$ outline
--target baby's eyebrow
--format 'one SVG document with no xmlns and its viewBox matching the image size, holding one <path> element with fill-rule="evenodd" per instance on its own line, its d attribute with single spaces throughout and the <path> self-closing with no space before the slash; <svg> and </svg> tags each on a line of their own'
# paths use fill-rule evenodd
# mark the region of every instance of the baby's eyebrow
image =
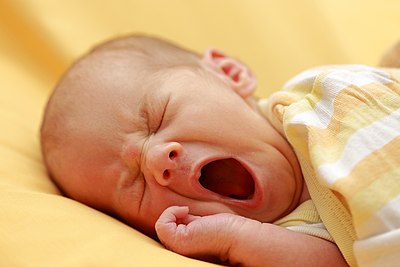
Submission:
<svg viewBox="0 0 400 267">
<path fill-rule="evenodd" d="M 147 100 L 147 97 L 143 97 L 142 101 L 140 101 L 139 108 L 139 116 L 143 118 L 147 118 L 148 117 L 147 102 L 146 104 Z"/>
<path fill-rule="evenodd" d="M 139 110 L 138 108 L 139 113 L 139 117 L 140 125 L 136 125 L 139 127 L 143 127 L 145 124 L 148 132 L 150 132 L 149 119 L 149 115 L 148 104 L 149 100 L 147 94 L 145 94 L 145 95 L 142 99 L 139 104 Z"/>
<path fill-rule="evenodd" d="M 145 135 L 149 133 L 149 125 L 148 121 L 149 115 L 148 106 L 147 101 L 148 103 L 147 97 L 143 97 L 136 103 L 130 104 L 128 103 L 126 107 L 127 111 L 125 112 L 127 113 L 129 117 L 124 126 L 125 132 L 127 134 L 131 134 L 140 132 L 142 136 L 144 133 Z"/>
</svg>

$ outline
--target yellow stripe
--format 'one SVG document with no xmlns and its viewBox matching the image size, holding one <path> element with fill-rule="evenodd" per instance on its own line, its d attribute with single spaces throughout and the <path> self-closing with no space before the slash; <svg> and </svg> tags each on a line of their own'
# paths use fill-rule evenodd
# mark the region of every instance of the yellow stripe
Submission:
<svg viewBox="0 0 400 267">
<path fill-rule="evenodd" d="M 363 159 L 354 169 L 349 176 L 339 180 L 332 186 L 332 189 L 338 192 L 343 196 L 347 203 L 354 220 L 355 227 L 359 226 L 369 219 L 388 202 L 400 194 L 400 136 L 390 142 L 380 149 L 375 151 Z"/>
<path fill-rule="evenodd" d="M 365 189 L 381 176 L 395 168 L 400 166 L 400 137 L 397 137 L 381 148 L 368 155 L 354 167 L 353 171 L 346 177 L 337 181 L 333 184 L 332 189 L 338 192 L 348 201 L 359 192 Z"/>
<path fill-rule="evenodd" d="M 372 183 L 364 190 L 353 197 L 349 202 L 349 206 L 352 213 L 354 225 L 356 228 L 362 224 L 373 216 L 391 200 L 400 194 L 400 166 L 387 173 L 385 173 Z"/>
</svg>

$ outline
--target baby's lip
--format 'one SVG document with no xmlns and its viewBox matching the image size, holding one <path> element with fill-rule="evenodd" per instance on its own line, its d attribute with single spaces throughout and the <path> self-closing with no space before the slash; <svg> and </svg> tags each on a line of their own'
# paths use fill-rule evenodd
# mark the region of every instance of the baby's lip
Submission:
<svg viewBox="0 0 400 267">
<path fill-rule="evenodd" d="M 196 166 L 195 176 L 193 181 L 200 194 L 205 196 L 206 195 L 217 200 L 218 201 L 243 207 L 251 208 L 255 208 L 261 204 L 262 200 L 262 196 L 258 180 L 255 174 L 249 166 L 243 161 L 237 158 L 210 158 L 203 161 Z"/>
</svg>

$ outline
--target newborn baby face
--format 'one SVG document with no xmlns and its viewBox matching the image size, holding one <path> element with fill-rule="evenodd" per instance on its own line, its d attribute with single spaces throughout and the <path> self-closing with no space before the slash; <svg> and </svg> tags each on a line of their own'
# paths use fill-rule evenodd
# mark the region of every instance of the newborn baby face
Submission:
<svg viewBox="0 0 400 267">
<path fill-rule="evenodd" d="M 206 215 L 225 212 L 237 214 L 265 222 L 270 222 L 290 212 L 298 204 L 303 188 L 302 178 L 298 163 L 289 145 L 257 111 L 243 98 L 210 71 L 205 69 L 195 71 L 184 67 L 165 70 L 146 75 L 147 79 L 137 79 L 141 68 L 122 58 L 119 63 L 95 67 L 88 76 L 87 92 L 79 98 L 81 113 L 73 123 L 73 128 L 79 129 L 79 135 L 66 141 L 71 144 L 64 152 L 65 162 L 74 162 L 73 166 L 66 163 L 64 167 L 72 178 L 66 190 L 68 194 L 88 204 L 113 213 L 131 225 L 150 235 L 154 235 L 154 224 L 163 210 L 172 205 L 185 205 L 190 207 L 191 214 Z"/>
</svg>

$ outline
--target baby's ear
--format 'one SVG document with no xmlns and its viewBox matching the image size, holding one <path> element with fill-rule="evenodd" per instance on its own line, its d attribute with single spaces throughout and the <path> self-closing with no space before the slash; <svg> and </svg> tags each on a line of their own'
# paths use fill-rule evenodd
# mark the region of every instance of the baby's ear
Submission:
<svg viewBox="0 0 400 267">
<path fill-rule="evenodd" d="M 233 90 L 241 96 L 241 97 L 246 98 L 252 95 L 255 91 L 257 82 L 255 77 L 248 67 L 237 60 L 228 56 L 221 52 L 214 49 L 207 49 L 204 53 L 201 62 L 205 67 L 213 71 L 230 84 Z"/>
</svg>

